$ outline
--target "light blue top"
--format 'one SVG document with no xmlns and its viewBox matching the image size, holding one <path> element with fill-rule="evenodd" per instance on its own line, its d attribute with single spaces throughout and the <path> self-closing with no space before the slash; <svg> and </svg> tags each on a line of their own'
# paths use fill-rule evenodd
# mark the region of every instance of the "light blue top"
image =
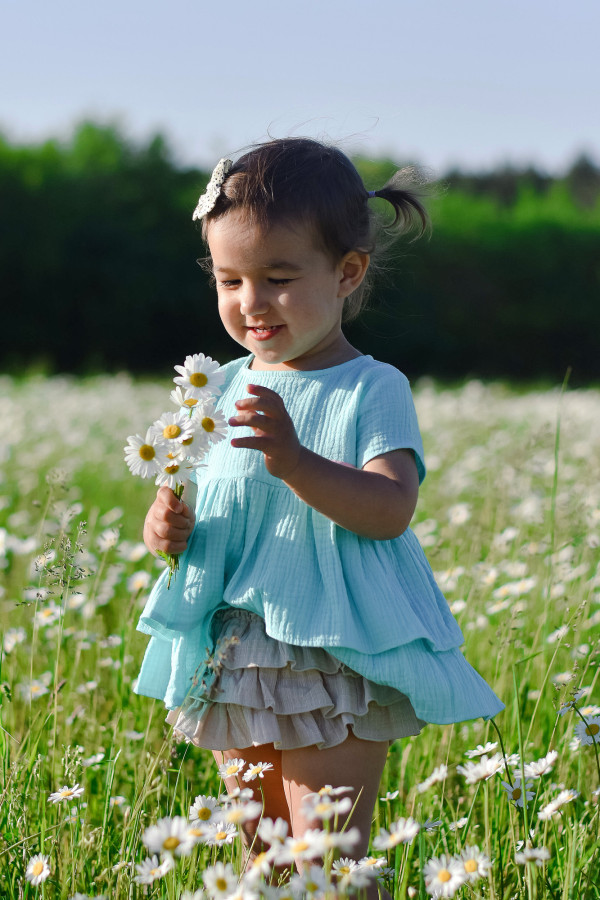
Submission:
<svg viewBox="0 0 600 900">
<path fill-rule="evenodd" d="M 179 706 L 187 695 L 200 696 L 211 677 L 203 662 L 214 647 L 210 624 L 216 611 L 226 605 L 248 609 L 264 618 L 268 635 L 291 644 L 322 647 L 357 672 L 378 683 L 390 685 L 408 695 L 418 717 L 428 722 L 447 723 L 494 715 L 504 707 L 486 683 L 465 660 L 459 648 L 464 638 L 438 587 L 418 541 L 410 529 L 395 539 L 379 541 L 364 538 L 339 526 L 300 500 L 281 480 L 267 473 L 261 451 L 233 447 L 227 439 L 212 448 L 205 467 L 197 471 L 196 525 L 175 580 L 167 591 L 167 572 L 161 575 L 141 616 L 138 630 L 151 635 L 136 687 L 138 693 L 162 699 L 170 709 Z M 226 381 L 217 405 L 227 418 L 235 414 L 234 401 L 247 395 L 247 383 L 265 385 L 281 395 L 302 444 L 326 458 L 360 467 L 374 457 L 399 448 L 412 449 L 421 481 L 425 475 L 422 443 L 408 381 L 396 368 L 363 355 L 334 367 L 316 371 L 250 371 L 251 355 L 224 366 Z M 238 427 L 236 438 L 252 432 Z"/>
</svg>

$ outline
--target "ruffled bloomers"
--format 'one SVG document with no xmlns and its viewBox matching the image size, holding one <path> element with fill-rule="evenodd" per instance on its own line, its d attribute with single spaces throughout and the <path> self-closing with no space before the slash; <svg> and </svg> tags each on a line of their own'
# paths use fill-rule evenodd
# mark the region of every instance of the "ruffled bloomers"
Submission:
<svg viewBox="0 0 600 900">
<path fill-rule="evenodd" d="M 278 641 L 266 634 L 264 619 L 241 608 L 220 611 L 214 620 L 219 634 L 217 653 L 221 656 L 218 671 L 207 700 L 189 696 L 180 707 L 169 712 L 167 720 L 183 738 L 206 749 L 225 750 L 269 743 L 282 750 L 316 745 L 321 749 L 332 747 L 346 740 L 349 728 L 360 740 L 389 741 L 419 733 L 426 722 L 417 718 L 409 699 L 396 689 L 372 682 L 352 670 L 321 648 L 295 646 Z"/>
</svg>

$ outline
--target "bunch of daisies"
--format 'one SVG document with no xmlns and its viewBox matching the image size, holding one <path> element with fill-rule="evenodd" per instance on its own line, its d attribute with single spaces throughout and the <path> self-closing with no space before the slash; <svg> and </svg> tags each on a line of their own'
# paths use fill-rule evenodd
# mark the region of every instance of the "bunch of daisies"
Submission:
<svg viewBox="0 0 600 900">
<path fill-rule="evenodd" d="M 138 434 L 128 437 L 125 452 L 125 460 L 132 474 L 145 478 L 154 478 L 156 485 L 168 487 L 180 498 L 193 470 L 202 464 L 209 449 L 225 437 L 227 424 L 222 412 L 215 409 L 215 398 L 221 393 L 220 387 L 225 377 L 217 362 L 203 354 L 195 354 L 186 357 L 184 365 L 174 367 L 179 374 L 173 379 L 177 387 L 170 395 L 172 402 L 178 407 L 176 412 L 165 412 L 150 426 L 144 436 Z M 173 573 L 177 568 L 177 559 L 169 556 L 168 561 Z"/>
</svg>

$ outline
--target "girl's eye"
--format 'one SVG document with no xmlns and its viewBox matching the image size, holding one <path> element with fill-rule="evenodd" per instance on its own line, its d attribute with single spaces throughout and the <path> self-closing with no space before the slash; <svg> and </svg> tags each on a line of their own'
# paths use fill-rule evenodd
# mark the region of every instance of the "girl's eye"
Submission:
<svg viewBox="0 0 600 900">
<path fill-rule="evenodd" d="M 286 285 L 292 281 L 294 279 L 288 278 L 284 278 L 278 279 L 273 278 L 269 279 L 270 283 L 281 286 Z"/>
<path fill-rule="evenodd" d="M 220 285 L 226 287 L 230 287 L 239 285 L 240 281 L 236 279 L 232 279 L 230 280 L 224 280 L 219 282 Z"/>
</svg>

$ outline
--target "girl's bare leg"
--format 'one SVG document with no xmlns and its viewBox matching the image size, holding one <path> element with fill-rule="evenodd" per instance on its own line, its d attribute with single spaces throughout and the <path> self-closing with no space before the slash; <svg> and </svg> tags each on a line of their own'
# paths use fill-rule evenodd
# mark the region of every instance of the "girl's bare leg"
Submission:
<svg viewBox="0 0 600 900">
<path fill-rule="evenodd" d="M 388 742 L 362 741 L 349 732 L 348 738 L 341 744 L 328 749 L 320 750 L 315 746 L 282 751 L 282 773 L 289 810 L 289 816 L 294 836 L 300 836 L 307 828 L 322 827 L 322 823 L 310 818 L 302 804 L 303 798 L 309 793 L 316 792 L 327 783 L 335 787 L 348 786 L 353 789 L 344 796 L 358 801 L 350 819 L 349 826 L 359 828 L 360 839 L 350 855 L 357 860 L 367 854 L 373 813 L 382 773 L 387 758 Z M 380 892 L 374 881 L 367 891 L 368 900 L 375 900 Z M 381 890 L 381 897 L 388 898 L 387 892 Z"/>
</svg>

